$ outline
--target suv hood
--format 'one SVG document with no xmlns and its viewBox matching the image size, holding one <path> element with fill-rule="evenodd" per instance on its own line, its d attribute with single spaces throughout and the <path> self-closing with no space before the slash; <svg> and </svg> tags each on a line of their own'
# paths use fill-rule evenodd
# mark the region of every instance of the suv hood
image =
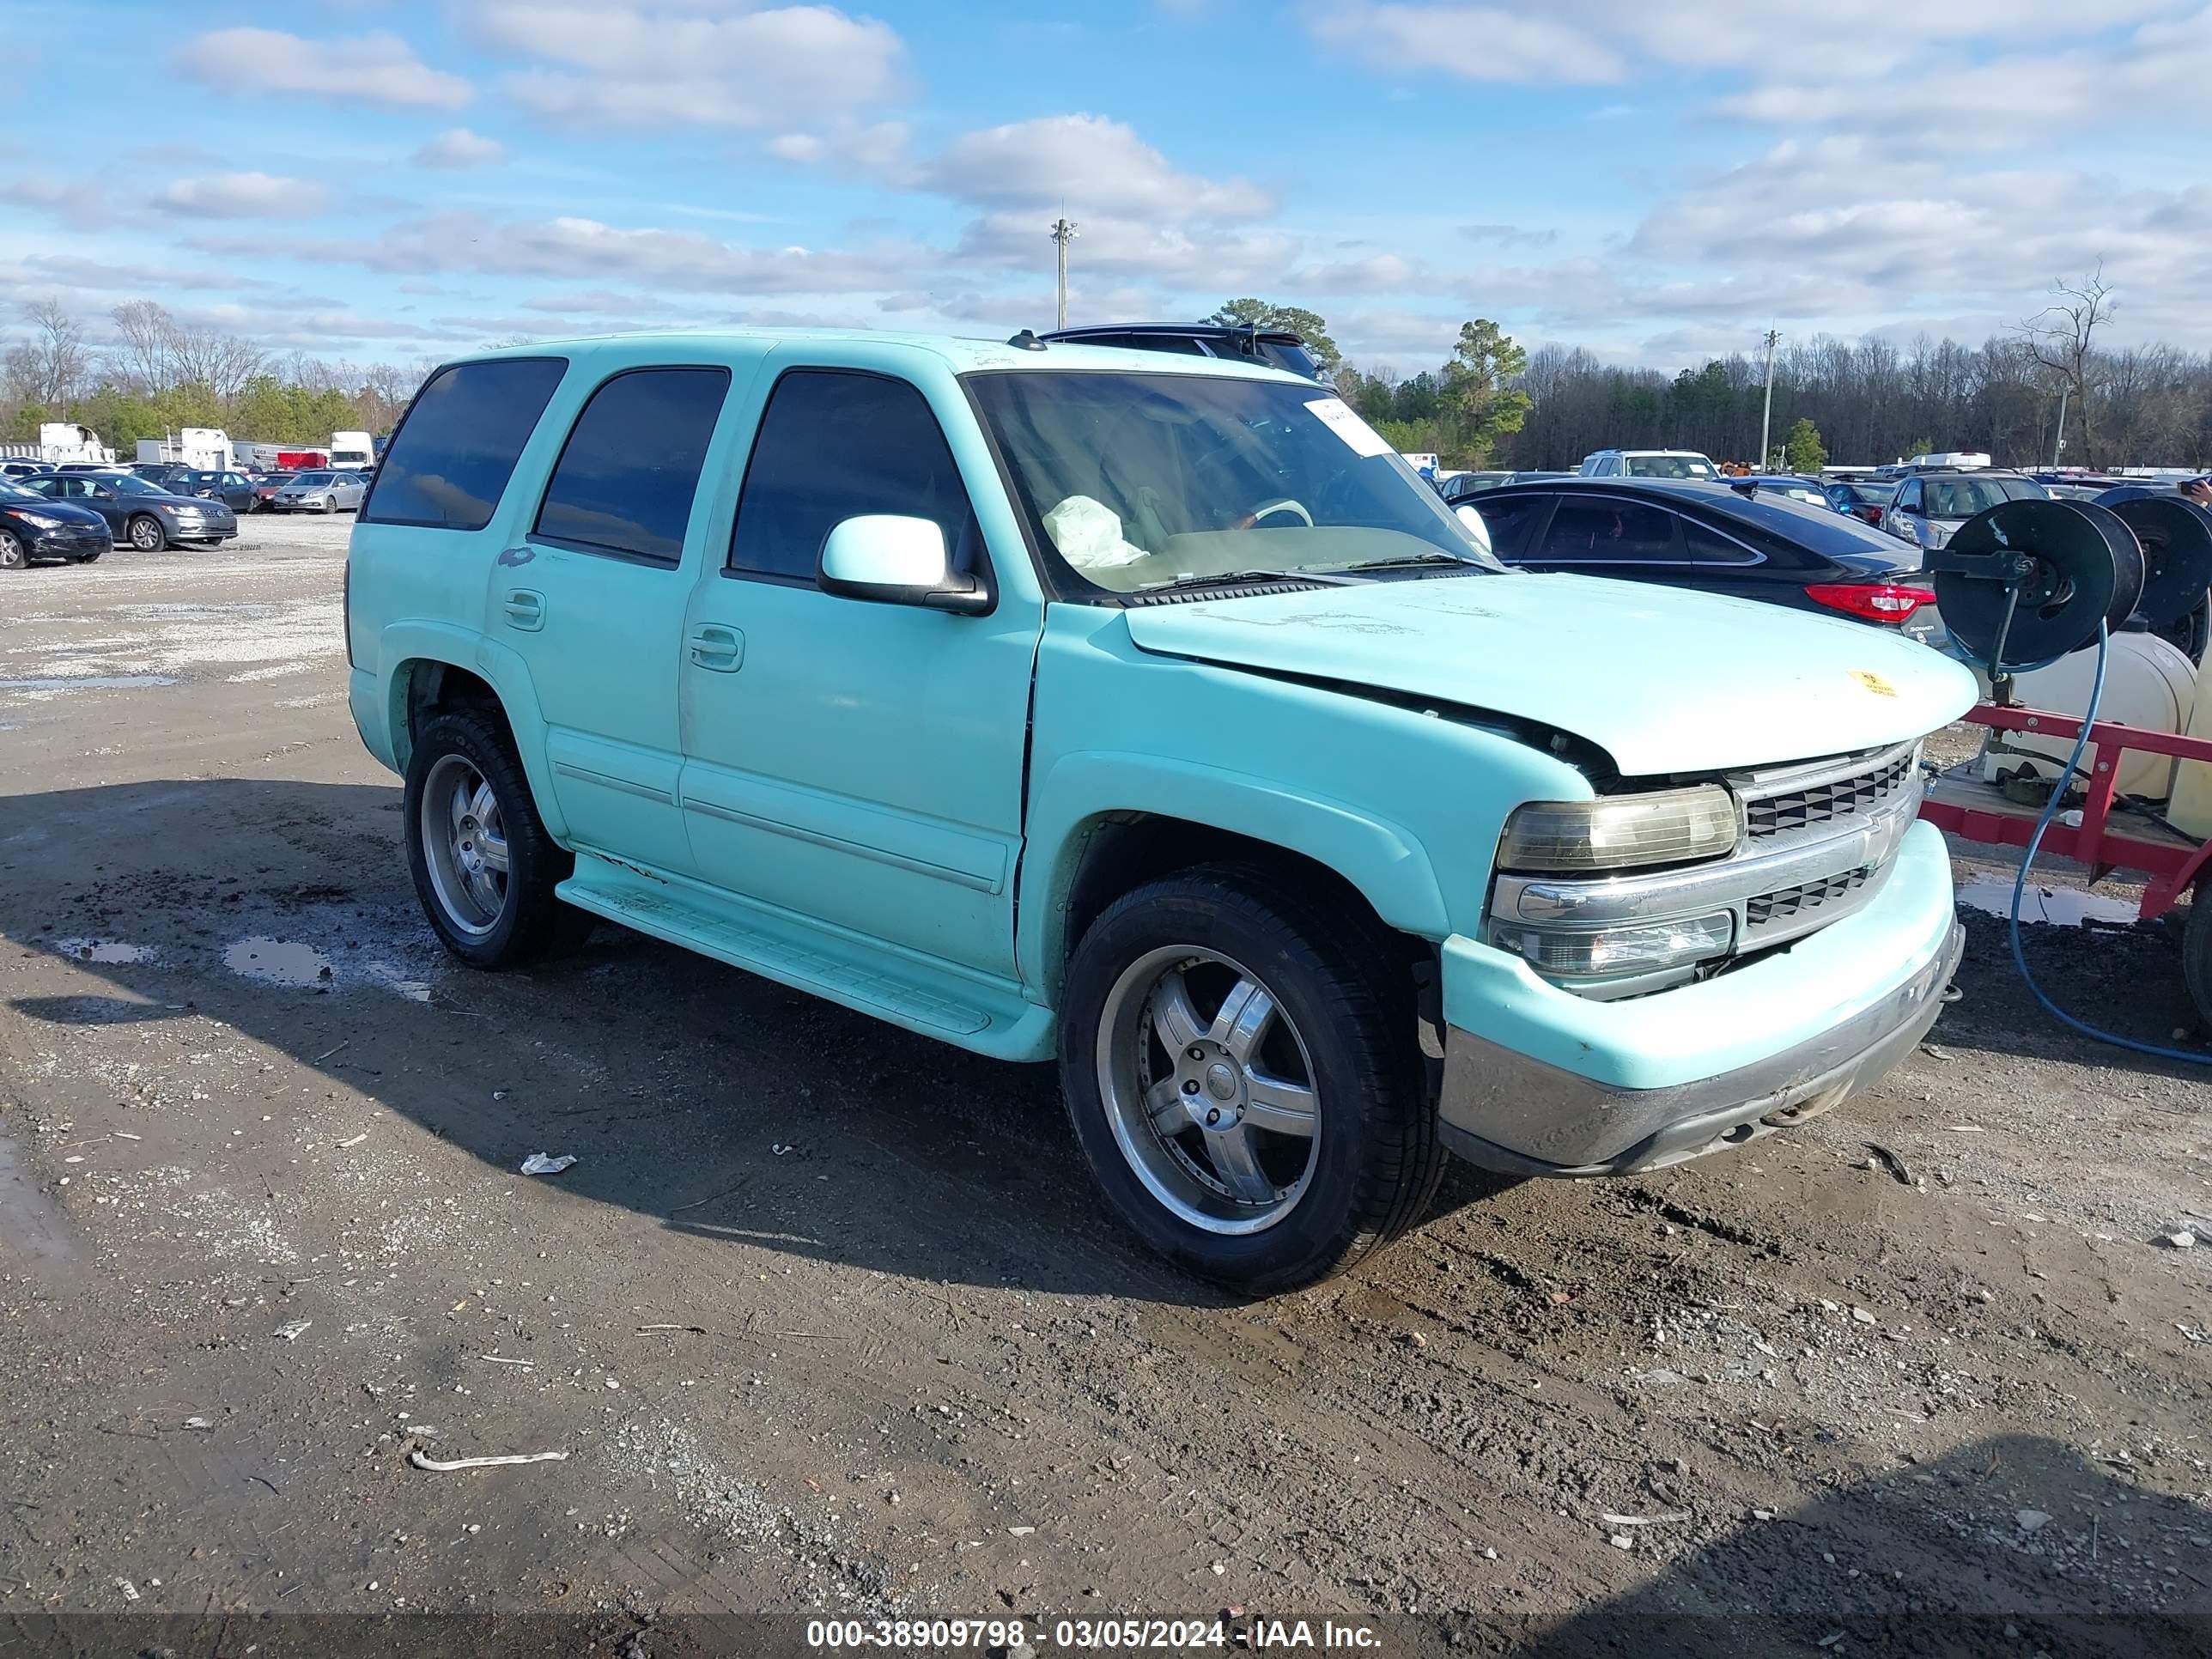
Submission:
<svg viewBox="0 0 2212 1659">
<path fill-rule="evenodd" d="M 1298 677 L 1365 685 L 1552 726 L 1602 747 L 1626 776 L 1700 772 L 1813 758 L 1903 741 L 1954 721 L 1977 701 L 1977 684 L 1968 671 L 1925 646 L 1863 623 L 1809 616 L 1769 605 L 1604 578 L 1516 574 L 1356 582 L 1325 589 L 1129 607 L 1124 613 L 1133 642 L 1148 652 Z"/>
</svg>

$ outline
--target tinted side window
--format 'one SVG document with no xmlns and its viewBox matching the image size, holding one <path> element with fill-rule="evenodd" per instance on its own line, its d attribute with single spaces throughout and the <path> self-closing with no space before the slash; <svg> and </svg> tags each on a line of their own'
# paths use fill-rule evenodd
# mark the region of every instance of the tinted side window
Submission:
<svg viewBox="0 0 2212 1659">
<path fill-rule="evenodd" d="M 1476 495 L 1467 499 L 1480 514 L 1490 533 L 1493 551 L 1499 559 L 1511 563 L 1524 556 L 1530 536 L 1551 506 L 1551 498 L 1540 495 L 1486 501 Z"/>
<path fill-rule="evenodd" d="M 1628 501 L 1614 501 L 1572 496 L 1562 501 L 1553 517 L 1540 556 L 1546 562 L 1588 562 L 1673 561 L 1680 556 L 1674 516 L 1658 508 Z"/>
<path fill-rule="evenodd" d="M 532 533 L 586 549 L 671 564 L 679 558 L 708 450 L 731 380 L 727 370 L 717 367 L 640 369 L 618 374 L 595 390 L 575 422 L 547 488 Z"/>
<path fill-rule="evenodd" d="M 1695 520 L 1684 519 L 1682 525 L 1683 556 L 1699 563 L 1751 563 L 1759 562 L 1759 555 L 1750 548 Z"/>
<path fill-rule="evenodd" d="M 477 531 L 489 522 L 517 461 L 568 365 L 564 358 L 530 358 L 466 363 L 443 368 L 423 386 L 395 434 L 381 473 L 362 510 L 361 520 Z"/>
<path fill-rule="evenodd" d="M 1896 505 L 1899 510 L 1905 512 L 1918 512 L 1921 507 L 1921 486 L 1917 479 L 1909 482 L 1902 487 L 1896 499 Z"/>
<path fill-rule="evenodd" d="M 823 370 L 787 372 L 776 384 L 763 414 L 738 504 L 728 568 L 734 571 L 813 582 L 823 544 L 836 524 L 850 516 L 876 514 L 923 517 L 938 522 L 955 555 L 970 544 L 971 507 L 948 445 L 921 392 L 907 382 L 872 374 Z"/>
</svg>

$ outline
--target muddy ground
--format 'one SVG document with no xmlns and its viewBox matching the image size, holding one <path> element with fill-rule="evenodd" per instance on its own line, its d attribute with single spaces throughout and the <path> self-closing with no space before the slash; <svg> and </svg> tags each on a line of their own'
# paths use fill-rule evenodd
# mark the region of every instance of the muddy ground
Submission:
<svg viewBox="0 0 2212 1659">
<path fill-rule="evenodd" d="M 2212 1252 L 2150 1243 L 2184 1214 L 2212 1212 L 2212 1126 L 2201 1075 L 2077 1040 L 2039 1014 L 2011 973 L 1996 919 L 1973 913 L 1962 991 L 1917 1057 L 1847 1108 L 1732 1157 L 1627 1182 L 1506 1185 L 1458 1171 L 1419 1231 L 1360 1275 L 1276 1302 L 1238 1306 L 1167 1271 L 1124 1241 L 1082 1176 L 1048 1070 L 991 1064 L 607 927 L 578 957 L 529 975 L 483 976 L 448 964 L 420 918 L 399 853 L 398 788 L 362 751 L 345 712 L 337 589 L 346 523 L 252 520 L 237 545 L 0 578 L 0 1627 L 23 1641 L 44 1614 L 553 1613 L 530 1638 L 558 1652 L 765 1651 L 742 1612 L 966 1615 L 1387 1615 L 1394 1650 L 1714 1651 L 2079 1653 L 2194 1650 L 2212 1623 Z M 2029 945 L 2062 1001 L 2129 1032 L 2198 1044 L 2170 941 L 2155 934 L 2037 927 Z M 565 1460 L 459 1474 L 414 1468 L 428 1457 L 556 1452 Z M 517 1173 L 537 1151 L 580 1160 L 558 1177 Z"/>
</svg>

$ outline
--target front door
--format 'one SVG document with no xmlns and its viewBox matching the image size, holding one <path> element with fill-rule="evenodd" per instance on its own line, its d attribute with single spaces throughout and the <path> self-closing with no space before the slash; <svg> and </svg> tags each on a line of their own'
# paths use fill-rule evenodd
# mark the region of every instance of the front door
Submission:
<svg viewBox="0 0 2212 1659">
<path fill-rule="evenodd" d="M 872 373 L 789 366 L 772 383 L 738 501 L 732 544 L 694 587 L 685 625 L 681 699 L 684 812 L 699 872 L 708 881 L 784 910 L 992 975 L 1014 976 L 1012 891 L 1019 842 L 1029 694 L 1042 611 L 1001 591 L 991 613 L 974 617 L 833 597 L 817 587 L 818 553 L 832 526 L 851 515 L 886 513 L 933 520 L 965 568 L 988 582 L 993 574 L 964 480 L 927 396 L 909 380 Z"/>
<path fill-rule="evenodd" d="M 694 505 L 732 376 L 726 367 L 646 367 L 618 372 L 598 385 L 575 417 L 526 536 L 501 553 L 490 572 L 486 636 L 523 659 L 544 724 L 544 769 L 572 845 L 680 873 L 691 869 L 690 845 L 678 809 L 678 645 L 691 579 L 706 561 L 704 513 Z"/>
</svg>

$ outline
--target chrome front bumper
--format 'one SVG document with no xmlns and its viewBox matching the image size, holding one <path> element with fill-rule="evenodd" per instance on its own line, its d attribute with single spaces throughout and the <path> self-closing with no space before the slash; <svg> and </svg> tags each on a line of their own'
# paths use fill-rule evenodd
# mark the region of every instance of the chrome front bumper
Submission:
<svg viewBox="0 0 2212 1659">
<path fill-rule="evenodd" d="M 1482 1167 L 1529 1176 L 1565 1176 L 1627 1174 L 1665 1167 L 1796 1126 L 1838 1103 L 1860 1085 L 1881 1077 L 1915 1048 L 1936 1018 L 1963 951 L 1964 928 L 1954 922 L 1942 948 L 1916 974 L 1859 1014 L 1804 1042 L 1735 1071 L 1665 1088 L 1620 1088 L 1531 1059 L 1456 1027 L 1447 1026 L 1439 1133 L 1448 1150 Z"/>
</svg>

